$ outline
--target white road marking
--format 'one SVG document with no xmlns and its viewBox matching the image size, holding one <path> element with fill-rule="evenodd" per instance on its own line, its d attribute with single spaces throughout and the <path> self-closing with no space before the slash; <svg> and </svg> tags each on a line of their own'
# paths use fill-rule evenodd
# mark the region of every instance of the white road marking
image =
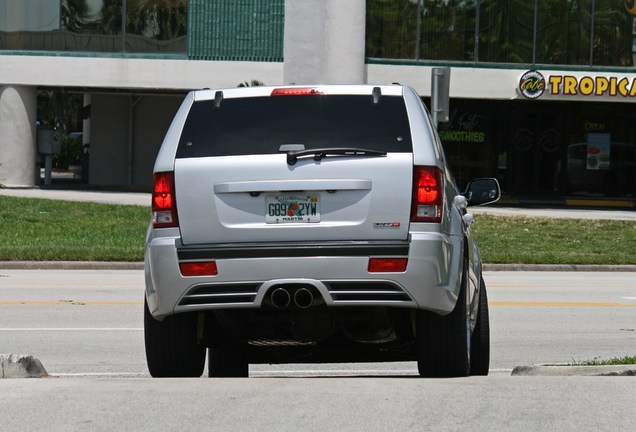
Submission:
<svg viewBox="0 0 636 432">
<path fill-rule="evenodd" d="M 147 377 L 150 375 L 148 373 L 140 372 L 107 372 L 103 373 L 91 372 L 81 372 L 79 373 L 50 373 L 49 376 L 52 377 L 58 377 L 62 378 L 69 377 L 108 377 L 106 378 L 115 377 Z"/>
<path fill-rule="evenodd" d="M 0 331 L 143 331 L 143 328 L 118 328 L 109 327 L 105 328 L 0 328 Z"/>
<path fill-rule="evenodd" d="M 308 378 L 317 377 L 330 377 L 328 376 L 341 377 L 370 376 L 382 376 L 386 377 L 397 376 L 419 376 L 416 369 L 385 370 L 369 369 L 356 370 L 356 369 L 345 370 L 337 369 L 332 370 L 326 369 L 316 369 L 314 370 L 273 370 L 269 371 L 259 370 L 250 370 L 249 376 L 253 378 L 265 378 L 304 377 Z M 93 377 L 98 378 L 134 377 L 145 378 L 149 377 L 148 372 L 79 372 L 77 373 L 50 373 L 50 377 L 69 378 L 89 378 Z M 504 373 L 508 374 L 512 373 L 512 369 L 490 369 L 489 373 Z"/>
</svg>

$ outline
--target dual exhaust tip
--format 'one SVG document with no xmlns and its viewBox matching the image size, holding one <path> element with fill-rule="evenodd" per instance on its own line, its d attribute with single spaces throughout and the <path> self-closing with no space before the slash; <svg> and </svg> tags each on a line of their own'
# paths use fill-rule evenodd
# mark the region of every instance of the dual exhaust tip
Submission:
<svg viewBox="0 0 636 432">
<path fill-rule="evenodd" d="M 290 307 L 293 303 L 297 308 L 305 309 L 310 307 L 315 304 L 315 297 L 311 290 L 303 287 L 291 290 L 284 287 L 276 287 L 271 293 L 271 301 L 274 306 L 281 309 Z"/>
</svg>

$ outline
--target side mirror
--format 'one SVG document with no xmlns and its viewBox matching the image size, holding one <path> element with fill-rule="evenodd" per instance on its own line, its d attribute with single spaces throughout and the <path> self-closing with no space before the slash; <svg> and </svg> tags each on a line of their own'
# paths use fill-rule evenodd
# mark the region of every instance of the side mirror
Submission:
<svg viewBox="0 0 636 432">
<path fill-rule="evenodd" d="M 494 178 L 482 178 L 469 181 L 465 192 L 462 194 L 467 198 L 469 206 L 482 205 L 490 204 L 499 200 L 501 193 L 500 187 L 498 181 Z"/>
</svg>

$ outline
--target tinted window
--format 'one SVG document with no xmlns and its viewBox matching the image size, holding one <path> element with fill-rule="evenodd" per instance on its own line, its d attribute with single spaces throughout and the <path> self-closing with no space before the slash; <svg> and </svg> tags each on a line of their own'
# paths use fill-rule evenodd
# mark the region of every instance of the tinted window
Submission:
<svg viewBox="0 0 636 432">
<path fill-rule="evenodd" d="M 36 50 L 59 51 L 104 52 L 147 52 L 186 53 L 188 22 L 188 0 L 42 0 L 0 0 L 0 50 Z"/>
<path fill-rule="evenodd" d="M 352 147 L 394 152 L 412 152 L 409 124 L 403 99 L 399 97 L 382 96 L 378 104 L 373 104 L 373 96 L 318 96 L 261 97 L 226 99 L 222 101 L 219 109 L 214 109 L 214 101 L 203 101 L 194 103 L 186 121 L 177 152 L 177 158 L 235 155 L 266 154 L 278 153 L 282 144 L 302 144 L 307 149 L 330 147 Z"/>
</svg>

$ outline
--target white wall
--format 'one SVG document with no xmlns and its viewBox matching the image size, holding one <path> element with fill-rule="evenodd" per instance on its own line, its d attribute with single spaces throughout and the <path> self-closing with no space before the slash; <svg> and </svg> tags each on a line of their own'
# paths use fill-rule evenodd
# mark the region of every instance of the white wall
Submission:
<svg viewBox="0 0 636 432">
<path fill-rule="evenodd" d="M 284 68 L 284 84 L 328 83 L 337 84 L 364 83 L 364 64 L 366 12 L 366 0 L 326 0 L 322 1 L 308 0 L 285 1 Z"/>
<path fill-rule="evenodd" d="M 515 99 L 527 100 L 518 90 L 520 78 L 528 69 L 511 69 L 468 67 L 451 67 L 450 98 L 485 99 L 510 100 Z M 636 73 L 630 73 L 572 71 L 545 70 L 538 68 L 546 80 L 546 90 L 539 100 L 595 102 L 627 102 L 636 100 L 636 96 L 610 95 L 608 91 L 601 95 L 565 94 L 561 91 L 557 94 L 551 94 L 551 88 L 549 82 L 549 76 L 569 76 L 579 80 L 585 77 L 597 77 L 614 78 L 618 81 L 625 80 L 628 92 L 636 87 Z M 431 93 L 431 76 L 432 66 L 368 64 L 367 69 L 368 83 L 377 84 L 383 84 L 395 82 L 411 86 L 423 97 L 429 97 Z"/>
<path fill-rule="evenodd" d="M 36 184 L 36 113 L 37 99 L 35 87 L 17 86 L 0 86 L 0 185 L 11 186 L 32 186 Z"/>
<path fill-rule="evenodd" d="M 451 67 L 450 98 L 511 99 L 519 98 L 516 90 L 519 78 L 525 70 L 468 68 L 458 67 Z M 398 65 L 389 65 L 369 64 L 367 67 L 368 83 L 379 84 L 396 82 L 413 87 L 423 97 L 431 97 L 431 76 L 432 66 Z"/>
<path fill-rule="evenodd" d="M 212 88 L 235 87 L 241 82 L 259 80 L 269 85 L 288 83 L 370 83 L 377 84 L 397 82 L 413 86 L 421 96 L 430 96 L 431 66 L 364 64 L 364 27 L 360 37 L 351 43 L 345 43 L 349 30 L 343 17 L 331 18 L 322 16 L 323 22 L 342 33 L 333 33 L 327 42 L 313 21 L 307 21 L 307 36 L 320 37 L 320 41 L 306 40 L 299 28 L 296 39 L 286 32 L 285 39 L 293 39 L 285 47 L 286 63 L 192 61 L 182 60 L 137 59 L 42 56 L 0 56 L 0 85 L 22 86 L 87 87 L 119 89 L 187 90 L 208 87 Z M 487 99 L 523 99 L 517 90 L 520 77 L 527 69 L 510 69 L 467 67 L 451 67 L 451 97 Z M 540 70 L 547 79 L 551 75 L 569 75 L 577 78 L 603 76 L 629 79 L 631 88 L 635 73 Z M 635 97 L 614 97 L 606 95 L 587 97 L 582 96 L 550 95 L 546 93 L 541 98 L 555 100 L 587 100 L 624 102 Z M 362 48 L 355 48 L 357 40 Z M 298 0 L 299 4 L 305 2 L 310 0 Z"/>
<path fill-rule="evenodd" d="M 255 79 L 270 85 L 282 84 L 283 75 L 283 63 L 172 60 L 160 59 L 130 59 L 99 57 L 86 57 L 7 55 L 0 55 L 0 84 L 46 86 L 114 88 L 119 89 L 159 89 L 188 90 L 208 87 L 212 88 L 236 87 L 239 83 Z"/>
</svg>

